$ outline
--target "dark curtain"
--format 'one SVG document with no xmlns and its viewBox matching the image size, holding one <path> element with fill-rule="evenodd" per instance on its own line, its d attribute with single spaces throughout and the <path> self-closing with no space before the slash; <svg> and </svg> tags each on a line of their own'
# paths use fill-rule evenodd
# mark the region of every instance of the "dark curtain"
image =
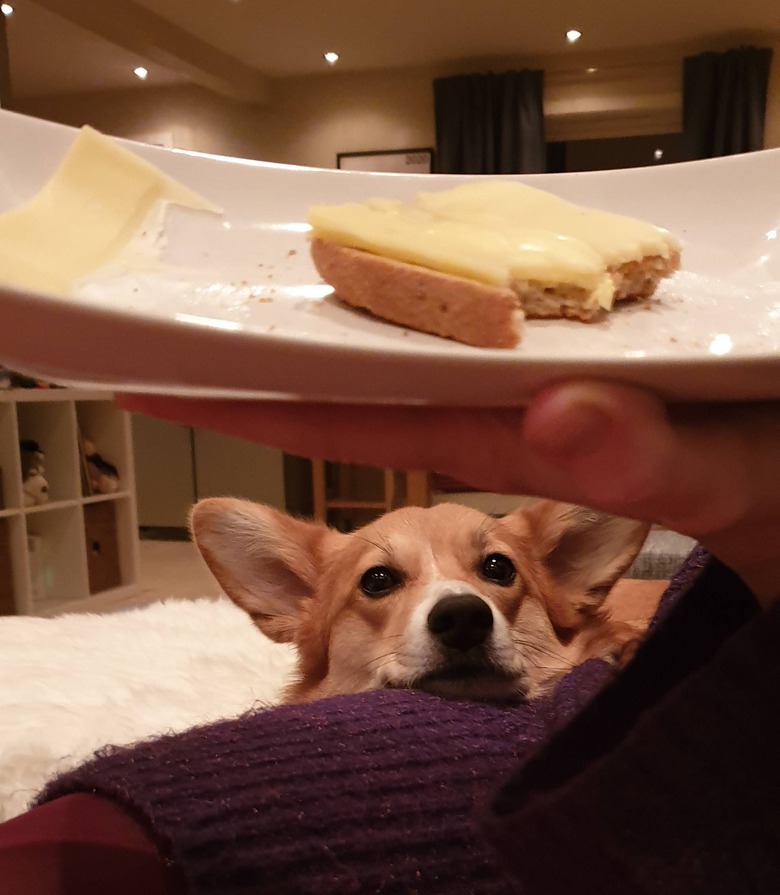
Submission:
<svg viewBox="0 0 780 895">
<path fill-rule="evenodd" d="M 10 108 L 11 104 L 10 68 L 7 35 L 6 16 L 0 12 L 0 108 Z"/>
<path fill-rule="evenodd" d="M 764 131 L 769 74 L 773 50 L 767 48 L 743 47 L 720 53 L 712 52 L 685 58 L 683 68 L 683 137 L 686 158 L 697 159 L 714 157 L 759 150 L 764 147 Z"/>
<path fill-rule="evenodd" d="M 436 139 L 435 167 L 438 173 L 487 174 L 539 173 L 545 170 L 545 150 L 543 107 L 543 71 L 524 70 L 501 73 L 472 74 L 437 79 L 433 81 Z"/>
</svg>

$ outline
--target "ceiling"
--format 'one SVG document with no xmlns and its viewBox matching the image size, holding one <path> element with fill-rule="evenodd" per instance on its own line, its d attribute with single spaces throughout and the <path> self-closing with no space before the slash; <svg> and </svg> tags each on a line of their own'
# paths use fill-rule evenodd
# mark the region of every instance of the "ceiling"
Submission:
<svg viewBox="0 0 780 895">
<path fill-rule="evenodd" d="M 131 72 L 138 64 L 149 68 L 148 85 L 190 80 L 246 100 L 265 101 L 269 84 L 274 78 L 331 71 L 322 54 L 332 49 L 341 55 L 333 70 L 350 71 L 441 63 L 488 56 L 530 56 L 597 51 L 693 41 L 751 32 L 780 33 L 780 2 L 776 0 L 713 0 L 706 6 L 683 0 L 656 0 L 652 3 L 628 4 L 623 0 L 560 0 L 539 4 L 508 0 L 395 0 L 389 4 L 364 0 L 180 0 L 5 0 L 16 8 L 6 21 L 14 93 L 20 97 L 143 85 Z M 565 32 L 574 27 L 584 34 L 574 48 L 566 44 Z"/>
</svg>

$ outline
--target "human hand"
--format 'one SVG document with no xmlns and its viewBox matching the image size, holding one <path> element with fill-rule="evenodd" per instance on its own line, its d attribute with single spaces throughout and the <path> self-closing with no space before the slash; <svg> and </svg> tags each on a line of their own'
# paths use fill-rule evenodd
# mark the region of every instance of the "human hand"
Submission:
<svg viewBox="0 0 780 895">
<path fill-rule="evenodd" d="M 478 488 L 495 492 L 534 495 L 563 500 L 662 525 L 695 538 L 742 577 L 765 606 L 780 596 L 780 476 L 776 468 L 780 452 L 780 407 L 777 403 L 667 407 L 657 398 L 636 388 L 593 382 L 577 382 L 551 386 L 537 395 L 527 408 L 500 409 L 409 406 L 367 406 L 179 398 L 126 395 L 117 400 L 125 409 L 248 439 L 303 456 L 401 469 L 429 470 L 447 474 Z"/>
</svg>

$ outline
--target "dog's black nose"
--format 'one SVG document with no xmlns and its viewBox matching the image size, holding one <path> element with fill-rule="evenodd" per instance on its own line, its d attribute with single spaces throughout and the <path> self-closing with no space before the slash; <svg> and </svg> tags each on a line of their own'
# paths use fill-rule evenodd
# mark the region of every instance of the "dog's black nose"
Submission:
<svg viewBox="0 0 780 895">
<path fill-rule="evenodd" d="M 457 650 L 464 651 L 484 643 L 493 627 L 493 616 L 490 608 L 484 600 L 473 594 L 457 594 L 444 597 L 437 602 L 428 615 L 427 626 L 432 635 L 444 646 Z"/>
</svg>

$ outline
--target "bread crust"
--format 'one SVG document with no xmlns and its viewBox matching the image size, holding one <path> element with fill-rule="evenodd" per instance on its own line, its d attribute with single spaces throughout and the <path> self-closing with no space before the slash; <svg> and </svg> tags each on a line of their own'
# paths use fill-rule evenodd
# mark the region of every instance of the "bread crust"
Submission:
<svg viewBox="0 0 780 895">
<path fill-rule="evenodd" d="M 333 287 L 337 297 L 351 306 L 364 309 L 381 318 L 413 329 L 430 333 L 478 347 L 495 348 L 514 348 L 522 338 L 522 318 L 572 318 L 587 322 L 602 316 L 602 309 L 593 304 L 589 290 L 569 284 L 546 284 L 534 281 L 515 281 L 510 288 L 496 287 L 347 247 L 315 237 L 311 241 L 311 255 L 319 275 Z M 615 301 L 633 298 L 646 299 L 652 295 L 661 279 L 674 273 L 680 266 L 680 252 L 671 252 L 669 257 L 651 256 L 610 268 L 609 272 L 615 282 Z"/>
<path fill-rule="evenodd" d="M 311 255 L 319 275 L 333 287 L 337 297 L 349 305 L 367 310 L 379 317 L 407 327 L 441 336 L 478 347 L 511 348 L 519 343 L 522 330 L 522 314 L 514 292 L 375 255 L 315 238 L 311 241 Z"/>
</svg>

